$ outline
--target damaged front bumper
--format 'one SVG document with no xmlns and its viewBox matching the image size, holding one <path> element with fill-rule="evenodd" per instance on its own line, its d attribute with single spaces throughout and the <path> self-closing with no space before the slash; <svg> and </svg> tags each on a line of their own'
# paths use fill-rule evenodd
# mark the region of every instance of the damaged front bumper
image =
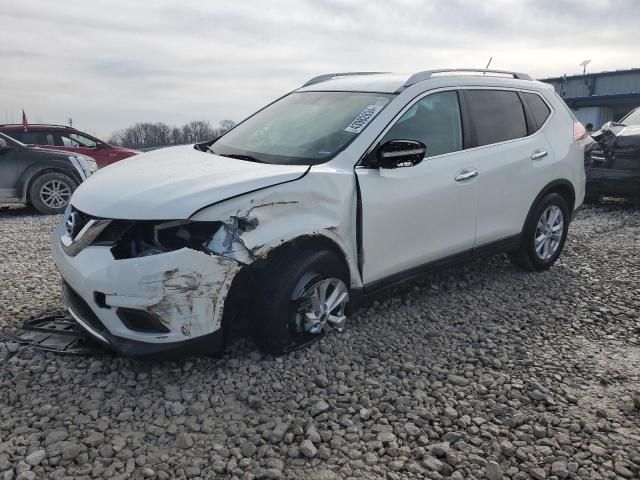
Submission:
<svg viewBox="0 0 640 480">
<path fill-rule="evenodd" d="M 223 347 L 222 319 L 225 301 L 233 280 L 242 266 L 236 260 L 186 248 L 141 257 L 115 259 L 110 246 L 90 245 L 71 256 L 66 251 L 60 239 L 66 234 L 64 220 L 53 235 L 52 248 L 54 261 L 62 277 L 65 302 L 70 313 L 82 326 L 98 340 L 119 352 L 128 355 L 145 355 L 201 347 L 211 353 Z"/>
</svg>

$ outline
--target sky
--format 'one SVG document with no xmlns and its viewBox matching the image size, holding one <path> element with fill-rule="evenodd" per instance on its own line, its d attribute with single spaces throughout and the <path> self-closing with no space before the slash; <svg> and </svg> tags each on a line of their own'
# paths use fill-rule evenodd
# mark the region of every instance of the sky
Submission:
<svg viewBox="0 0 640 480">
<path fill-rule="evenodd" d="M 162 121 L 174 126 L 200 119 L 216 123 L 222 119 L 240 120 L 277 97 L 298 87 L 313 75 L 343 71 L 380 71 L 413 72 L 432 68 L 483 67 L 492 56 L 491 67 L 526 72 L 537 78 L 579 73 L 582 60 L 591 59 L 588 72 L 640 67 L 640 0 L 486 0 L 482 1 L 386 0 L 382 1 L 314 0 L 230 1 L 206 0 L 124 0 L 102 1 L 0 0 L 0 122 L 20 121 L 23 108 L 30 122 L 66 123 L 70 116 L 75 127 L 103 137 L 139 121 Z"/>
</svg>

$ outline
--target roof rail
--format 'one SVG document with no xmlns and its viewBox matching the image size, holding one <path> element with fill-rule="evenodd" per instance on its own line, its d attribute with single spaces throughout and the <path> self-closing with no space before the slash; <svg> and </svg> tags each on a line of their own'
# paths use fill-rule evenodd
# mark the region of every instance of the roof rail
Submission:
<svg viewBox="0 0 640 480">
<path fill-rule="evenodd" d="M 58 127 L 63 128 L 72 129 L 74 128 L 67 125 L 59 124 L 37 123 L 28 123 L 29 127 L 33 126 L 34 127 Z M 0 127 L 12 127 L 16 126 L 18 127 L 22 127 L 23 123 L 11 123 L 7 124 L 0 124 Z"/>
<path fill-rule="evenodd" d="M 365 75 L 369 75 L 386 73 L 388 72 L 341 72 L 339 73 L 330 73 L 317 76 L 312 78 L 306 82 L 303 86 L 304 87 L 314 84 L 326 81 L 337 77 L 350 76 Z"/>
<path fill-rule="evenodd" d="M 487 74 L 510 75 L 515 79 L 526 80 L 532 80 L 532 78 L 527 74 L 509 71 L 499 70 L 472 69 L 463 68 L 459 69 L 450 69 L 428 70 L 420 72 L 414 74 L 405 82 L 404 87 L 408 87 L 418 82 L 430 79 L 435 75 L 440 74 L 472 73 L 481 76 Z"/>
</svg>

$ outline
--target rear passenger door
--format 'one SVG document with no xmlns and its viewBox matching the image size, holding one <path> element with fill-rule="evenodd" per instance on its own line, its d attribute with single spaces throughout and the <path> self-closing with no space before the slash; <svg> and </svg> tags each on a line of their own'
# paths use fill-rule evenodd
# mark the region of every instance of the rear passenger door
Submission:
<svg viewBox="0 0 640 480">
<path fill-rule="evenodd" d="M 514 90 L 486 89 L 462 89 L 465 111 L 471 125 L 474 162 L 478 167 L 478 208 L 476 230 L 476 248 L 520 234 L 532 203 L 538 194 L 554 177 L 553 153 L 548 142 L 540 128 L 551 112 L 546 102 L 534 92 L 535 98 L 524 97 L 525 93 Z M 535 120 L 533 111 L 537 112 Z"/>
</svg>

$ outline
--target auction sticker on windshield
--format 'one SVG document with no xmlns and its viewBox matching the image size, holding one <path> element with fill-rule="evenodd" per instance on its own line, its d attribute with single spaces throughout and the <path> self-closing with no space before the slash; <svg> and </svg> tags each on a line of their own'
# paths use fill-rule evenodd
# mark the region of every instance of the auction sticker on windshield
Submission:
<svg viewBox="0 0 640 480">
<path fill-rule="evenodd" d="M 350 125 L 345 128 L 345 131 L 353 133 L 360 133 L 362 130 L 384 106 L 378 105 L 369 105 L 352 121 Z"/>
</svg>

